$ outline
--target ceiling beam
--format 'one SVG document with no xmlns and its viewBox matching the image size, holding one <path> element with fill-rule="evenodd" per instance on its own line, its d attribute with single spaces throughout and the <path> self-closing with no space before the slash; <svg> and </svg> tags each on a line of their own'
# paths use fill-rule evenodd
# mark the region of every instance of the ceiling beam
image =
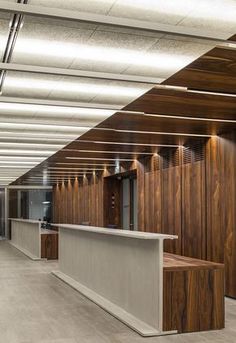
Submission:
<svg viewBox="0 0 236 343">
<path fill-rule="evenodd" d="M 232 35 L 231 31 L 228 34 L 220 31 L 190 28 L 180 26 L 170 25 L 147 21 L 128 18 L 124 18 L 105 15 L 61 9 L 57 8 L 53 8 L 15 3 L 8 2 L 0 0 L 0 10 L 5 12 L 22 14 L 48 18 L 60 19 L 98 24 L 115 26 L 149 31 L 170 34 L 185 36 L 189 36 L 202 39 L 207 39 L 219 42 L 224 41 Z"/>
<path fill-rule="evenodd" d="M 46 67 L 31 65 L 26 65 L 10 63 L 0 63 L 0 70 L 11 71 L 25 72 L 41 74 L 58 75 L 77 77 L 89 78 L 122 81 L 153 84 L 153 85 L 158 84 L 164 81 L 164 78 L 157 78 L 141 76 L 121 74 L 99 72 L 95 72 L 84 70 L 69 69 L 65 68 Z"/>
</svg>

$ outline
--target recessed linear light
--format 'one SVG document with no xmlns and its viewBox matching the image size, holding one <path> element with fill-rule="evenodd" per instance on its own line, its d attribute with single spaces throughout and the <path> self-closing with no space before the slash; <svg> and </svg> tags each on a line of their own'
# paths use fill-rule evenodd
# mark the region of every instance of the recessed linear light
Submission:
<svg viewBox="0 0 236 343">
<path fill-rule="evenodd" d="M 236 42 L 233 41 L 227 42 L 228 41 L 220 43 L 215 47 L 219 48 L 228 49 L 232 49 L 232 50 L 236 49 Z"/>
<path fill-rule="evenodd" d="M 205 94 L 208 95 L 213 95 L 227 97 L 234 97 L 235 99 L 236 95 L 235 93 L 230 93 L 214 92 L 201 90 L 189 89 L 186 91 L 189 93 Z"/>
<path fill-rule="evenodd" d="M 185 120 L 200 121 L 205 121 L 229 123 L 236 123 L 236 120 L 221 119 L 215 118 L 208 118 L 198 117 L 180 116 L 166 115 L 154 114 L 148 113 L 144 113 L 144 116 L 151 117 L 165 118 L 181 120 Z"/>
<path fill-rule="evenodd" d="M 138 146 L 155 147 L 179 147 L 179 145 L 173 144 L 155 144 L 141 143 L 125 142 L 121 142 L 103 141 L 96 141 L 82 140 L 78 140 L 78 142 L 90 143 L 99 144 L 116 145 L 123 145 Z"/>
<path fill-rule="evenodd" d="M 226 93 L 210 91 L 198 90 L 193 89 L 186 87 L 179 86 L 165 85 L 159 84 L 161 85 L 157 85 L 153 88 L 159 89 L 163 89 L 179 91 L 183 92 L 192 93 L 202 94 L 211 95 L 221 96 L 232 97 L 236 97 L 236 94 L 234 93 Z M 236 46 L 235 44 L 234 46 Z"/>
<path fill-rule="evenodd" d="M 65 157 L 66 159 L 73 160 L 92 160 L 96 161 L 97 160 L 104 161 L 102 160 L 107 161 L 125 161 L 132 162 L 136 160 L 134 159 L 128 159 L 112 158 L 96 158 L 80 157 Z"/>
<path fill-rule="evenodd" d="M 70 170 L 74 171 L 81 170 L 104 170 L 104 168 L 89 168 L 81 167 L 83 168 L 71 167 L 73 168 L 65 167 L 48 167 L 49 172 L 51 170 Z"/>
<path fill-rule="evenodd" d="M 95 164 L 89 163 L 81 163 L 65 162 L 58 162 L 54 164 L 57 165 L 65 165 L 82 166 L 86 166 L 84 167 L 88 166 L 93 167 L 95 168 L 99 166 L 104 167 L 111 167 L 116 166 L 115 164 L 99 163 L 93 163 Z"/>
<path fill-rule="evenodd" d="M 152 88 L 161 89 L 174 90 L 178 91 L 187 92 L 188 88 L 186 87 L 181 86 L 169 85 L 159 84 L 157 85 L 156 85 Z"/>
<path fill-rule="evenodd" d="M 78 149 L 80 150 L 74 149 L 63 149 L 63 151 L 74 152 L 92 153 L 96 153 L 113 154 L 132 154 L 136 155 L 140 154 L 145 155 L 153 155 L 153 153 L 149 152 L 151 153 L 143 152 L 145 153 L 141 152 L 133 152 L 117 151 L 110 151 L 94 150 L 86 150 Z"/>
<path fill-rule="evenodd" d="M 167 135 L 171 136 L 171 135 L 175 136 L 198 137 L 204 137 L 209 138 L 216 135 L 197 134 L 185 133 L 166 132 L 147 131 L 135 130 L 116 129 L 102 128 L 92 128 L 95 130 L 100 130 L 117 132 L 122 133 L 138 134 L 142 134 L 161 135 Z"/>
</svg>

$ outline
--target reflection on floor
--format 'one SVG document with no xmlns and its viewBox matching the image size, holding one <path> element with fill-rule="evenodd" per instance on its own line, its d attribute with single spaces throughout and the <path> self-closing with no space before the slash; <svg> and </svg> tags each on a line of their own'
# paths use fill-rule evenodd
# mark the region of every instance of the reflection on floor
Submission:
<svg viewBox="0 0 236 343">
<path fill-rule="evenodd" d="M 143 338 L 75 291 L 49 273 L 57 268 L 57 262 L 33 262 L 8 244 L 1 240 L 0 245 L 0 343 L 124 343 L 192 343 L 221 342 L 236 343 L 236 301 L 226 298 L 226 330 L 218 331 L 151 338 Z"/>
</svg>

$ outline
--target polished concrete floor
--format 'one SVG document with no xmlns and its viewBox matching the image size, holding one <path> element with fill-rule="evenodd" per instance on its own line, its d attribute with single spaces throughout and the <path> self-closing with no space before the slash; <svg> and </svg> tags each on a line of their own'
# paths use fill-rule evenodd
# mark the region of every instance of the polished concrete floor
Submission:
<svg viewBox="0 0 236 343">
<path fill-rule="evenodd" d="M 57 269 L 57 262 L 33 262 L 6 242 L 0 240 L 0 343 L 144 343 L 169 343 L 173 342 L 180 343 L 229 342 L 236 343 L 236 301 L 226 298 L 226 329 L 218 331 L 150 338 L 143 338 L 62 282 L 50 274 L 50 271 Z"/>
</svg>

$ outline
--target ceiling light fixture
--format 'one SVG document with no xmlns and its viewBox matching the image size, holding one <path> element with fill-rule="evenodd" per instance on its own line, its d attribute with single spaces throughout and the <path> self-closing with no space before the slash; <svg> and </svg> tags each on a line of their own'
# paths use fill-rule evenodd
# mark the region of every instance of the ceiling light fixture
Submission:
<svg viewBox="0 0 236 343">
<path fill-rule="evenodd" d="M 102 160 L 107 161 L 116 161 L 117 159 L 118 158 L 97 158 L 93 157 L 95 158 L 81 157 L 65 157 L 66 159 L 75 160 L 91 160 L 95 161 L 98 160 L 102 161 L 100 160 L 104 161 Z M 131 162 L 135 160 L 133 159 L 118 159 L 120 161 L 124 161 Z"/>
<path fill-rule="evenodd" d="M 208 118 L 198 117 L 180 116 L 167 115 L 153 114 L 145 113 L 144 116 L 151 117 L 164 118 L 171 119 L 184 120 L 201 121 L 221 122 L 226 123 L 236 123 L 236 120 L 221 119 L 215 118 Z"/>
<path fill-rule="evenodd" d="M 78 149 L 80 150 L 72 149 L 63 149 L 63 151 L 73 152 L 90 153 L 96 153 L 113 154 L 129 154 L 140 155 L 138 154 L 147 155 L 153 155 L 153 153 L 141 152 L 133 152 L 117 151 L 112 151 L 96 150 L 86 150 Z"/>
</svg>

